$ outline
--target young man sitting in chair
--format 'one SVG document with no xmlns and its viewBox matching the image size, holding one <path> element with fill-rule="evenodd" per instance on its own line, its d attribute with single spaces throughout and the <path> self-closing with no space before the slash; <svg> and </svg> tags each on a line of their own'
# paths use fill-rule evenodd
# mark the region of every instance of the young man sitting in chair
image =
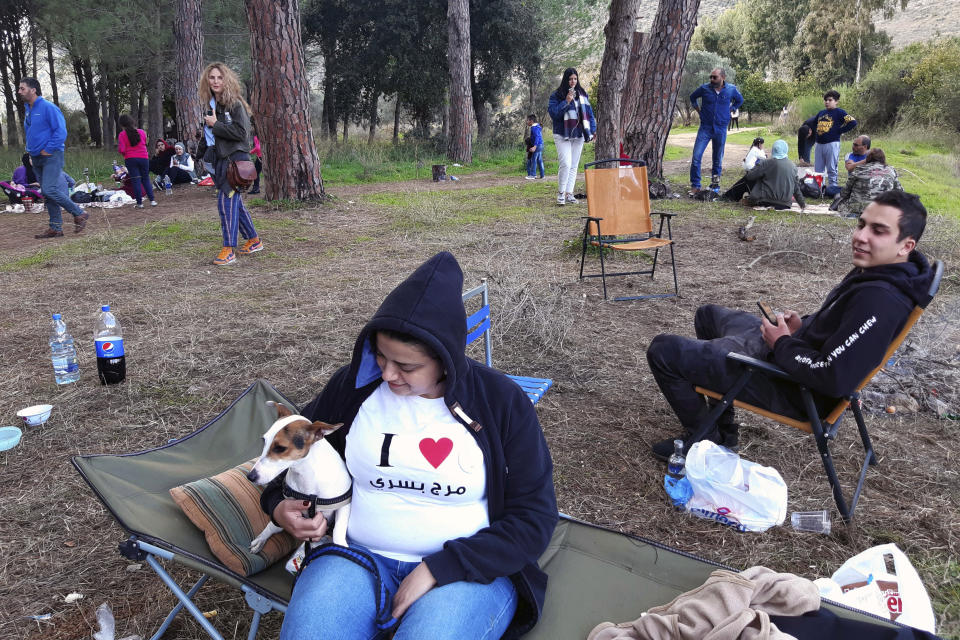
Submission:
<svg viewBox="0 0 960 640">
<path fill-rule="evenodd" d="M 757 315 L 710 304 L 698 308 L 695 319 L 696 339 L 664 334 L 656 336 L 647 350 L 648 364 L 660 388 L 685 430 L 684 440 L 696 431 L 700 419 L 707 415 L 709 407 L 694 387 L 698 385 L 722 393 L 731 388 L 743 370 L 726 358 L 728 352 L 736 352 L 774 363 L 811 390 L 821 415 L 833 408 L 839 398 L 851 393 L 877 365 L 915 306 L 928 304 L 932 270 L 925 257 L 914 249 L 924 230 L 927 212 L 916 195 L 893 189 L 881 194 L 863 210 L 852 238 L 852 269 L 827 297 L 818 312 L 802 317 L 795 311 L 776 312 L 776 325 Z M 736 399 L 784 415 L 804 421 L 803 404 L 797 386 L 762 375 L 753 375 Z M 738 446 L 738 427 L 730 407 L 705 437 L 730 449 Z M 673 438 L 653 444 L 654 455 L 666 460 L 673 451 Z"/>
</svg>

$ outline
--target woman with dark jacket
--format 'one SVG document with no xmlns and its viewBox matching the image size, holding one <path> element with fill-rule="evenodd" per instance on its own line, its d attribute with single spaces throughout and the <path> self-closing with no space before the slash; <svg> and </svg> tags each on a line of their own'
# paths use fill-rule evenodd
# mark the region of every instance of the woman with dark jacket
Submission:
<svg viewBox="0 0 960 640">
<path fill-rule="evenodd" d="M 223 266 L 236 262 L 236 253 L 247 255 L 262 250 L 262 244 L 254 227 L 252 219 L 243 203 L 241 194 L 232 187 L 227 178 L 227 171 L 231 161 L 249 161 L 250 109 L 242 95 L 241 85 L 235 73 L 221 61 L 208 64 L 203 72 L 199 85 L 199 94 L 204 113 L 204 131 L 207 147 L 203 160 L 213 166 L 214 182 L 218 190 L 218 205 L 223 237 L 223 247 L 212 263 Z M 235 253 L 239 234 L 247 241 Z"/>
<path fill-rule="evenodd" d="M 282 640 L 306 638 L 374 638 L 380 629 L 396 629 L 395 640 L 423 639 L 515 638 L 533 627 L 542 612 L 547 579 L 536 563 L 550 540 L 558 517 L 552 478 L 552 462 L 533 406 L 523 391 L 503 374 L 465 356 L 466 315 L 461 299 L 463 275 L 454 257 L 445 251 L 428 260 L 389 294 L 356 340 L 352 362 L 336 372 L 320 394 L 301 413 L 307 420 L 344 425 L 326 438 L 343 456 L 354 483 L 347 532 L 349 551 L 332 543 L 312 549 L 294 588 L 280 634 Z M 329 530 L 320 510 L 314 518 L 304 517 L 303 501 L 282 498 L 282 475 L 269 484 L 260 498 L 265 512 L 299 540 L 317 540 Z M 386 588 L 386 598 L 379 600 L 380 586 Z"/>
<path fill-rule="evenodd" d="M 557 205 L 577 203 L 573 193 L 580 159 L 584 143 L 592 141 L 596 134 L 596 121 L 586 92 L 579 83 L 576 68 L 567 68 L 564 73 L 558 89 L 551 94 L 548 108 L 553 124 L 553 133 L 559 161 Z"/>
</svg>

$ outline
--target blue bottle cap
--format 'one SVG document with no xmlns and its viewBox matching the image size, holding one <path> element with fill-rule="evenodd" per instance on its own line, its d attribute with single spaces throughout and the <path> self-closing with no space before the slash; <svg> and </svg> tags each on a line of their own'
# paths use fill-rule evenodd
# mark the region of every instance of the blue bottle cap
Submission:
<svg viewBox="0 0 960 640">
<path fill-rule="evenodd" d="M 110 311 L 110 306 L 108 305 L 104 305 L 101 307 L 101 311 L 108 312 Z"/>
<path fill-rule="evenodd" d="M 52 316 L 53 320 L 60 320 L 62 316 L 58 313 L 53 313 Z"/>
</svg>

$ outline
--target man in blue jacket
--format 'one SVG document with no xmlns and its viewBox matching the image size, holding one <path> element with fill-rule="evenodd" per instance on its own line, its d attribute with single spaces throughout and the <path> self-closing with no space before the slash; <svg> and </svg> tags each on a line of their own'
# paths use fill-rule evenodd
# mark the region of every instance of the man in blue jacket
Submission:
<svg viewBox="0 0 960 640">
<path fill-rule="evenodd" d="M 24 77 L 19 81 L 18 94 L 25 104 L 26 110 L 24 121 L 26 150 L 31 156 L 34 170 L 41 187 L 49 217 L 49 228 L 44 232 L 34 236 L 38 239 L 63 237 L 61 206 L 74 216 L 75 233 L 80 233 L 85 227 L 90 214 L 84 212 L 69 198 L 65 181 L 61 179 L 64 165 L 64 146 L 67 134 L 64 116 L 58 107 L 42 98 L 40 85 L 36 78 Z"/>
<path fill-rule="evenodd" d="M 929 303 L 929 288 L 933 272 L 924 255 L 914 249 L 925 228 L 926 210 L 916 195 L 893 189 L 882 193 L 862 211 L 851 242 L 853 268 L 830 293 L 818 312 L 802 317 L 794 311 L 776 312 L 776 325 L 753 314 L 712 304 L 698 308 L 695 319 L 696 339 L 666 334 L 656 336 L 647 351 L 647 360 L 659 387 L 686 431 L 686 439 L 710 410 L 695 385 L 726 393 L 743 371 L 727 359 L 727 352 L 736 352 L 773 362 L 813 392 L 814 401 L 822 416 L 834 407 L 839 398 L 849 395 L 882 360 L 885 350 L 903 327 L 915 306 Z M 806 417 L 798 388 L 763 375 L 754 375 L 737 397 L 746 403 L 801 420 Z M 731 408 L 721 416 L 716 429 L 705 437 L 730 449 L 738 446 L 738 428 Z M 673 438 L 653 444 L 654 455 L 666 460 L 673 451 Z"/>
<path fill-rule="evenodd" d="M 722 172 L 722 162 L 727 130 L 732 111 L 740 108 L 744 100 L 735 85 L 725 83 L 725 69 L 717 68 L 711 71 L 709 82 L 701 85 L 690 96 L 690 103 L 700 116 L 700 125 L 694 147 L 690 171 L 690 179 L 693 195 L 700 191 L 701 183 L 701 160 L 709 142 L 712 146 L 712 182 L 718 183 Z"/>
</svg>

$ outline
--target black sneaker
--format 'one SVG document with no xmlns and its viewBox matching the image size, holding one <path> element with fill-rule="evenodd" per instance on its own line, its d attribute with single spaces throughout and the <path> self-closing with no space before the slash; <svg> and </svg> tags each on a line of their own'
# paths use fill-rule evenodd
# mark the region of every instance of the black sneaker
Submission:
<svg viewBox="0 0 960 640">
<path fill-rule="evenodd" d="M 730 423 L 718 423 L 717 426 L 720 438 L 718 444 L 727 448 L 735 452 L 739 451 L 739 424 L 732 422 Z"/>
</svg>

